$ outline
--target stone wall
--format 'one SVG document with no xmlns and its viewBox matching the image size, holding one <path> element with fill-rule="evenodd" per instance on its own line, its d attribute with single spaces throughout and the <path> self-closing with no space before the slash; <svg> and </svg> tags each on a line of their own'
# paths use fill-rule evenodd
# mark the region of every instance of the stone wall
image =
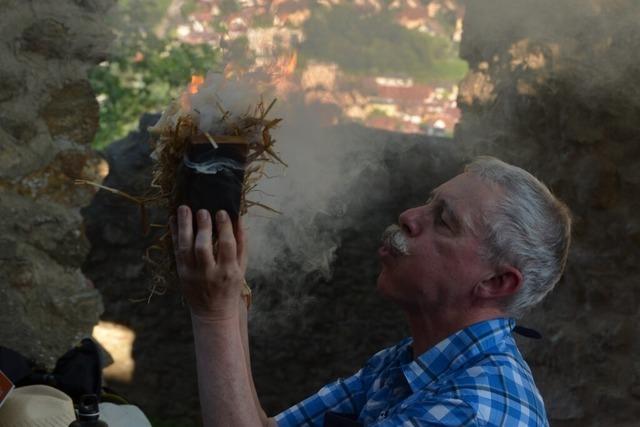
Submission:
<svg viewBox="0 0 640 427">
<path fill-rule="evenodd" d="M 469 62 L 470 70 L 461 86 L 459 102 L 463 115 L 455 136 L 470 154 L 492 154 L 524 167 L 543 179 L 560 197 L 567 201 L 574 214 L 574 241 L 566 273 L 558 287 L 542 305 L 524 321 L 541 328 L 546 338 L 538 343 L 522 343 L 544 397 L 553 426 L 586 426 L 637 425 L 640 414 L 640 310 L 640 144 L 640 58 L 635 53 L 640 45 L 640 3 L 634 0 L 489 0 L 468 2 L 460 55 Z"/>
<path fill-rule="evenodd" d="M 83 232 L 83 220 L 78 209 L 89 203 L 95 192 L 90 187 L 74 186 L 73 179 L 100 180 L 107 172 L 107 164 L 88 146 L 97 129 L 99 108 L 87 78 L 87 70 L 106 58 L 112 35 L 103 23 L 104 13 L 112 6 L 113 0 L 88 0 L 34 1 L 0 0 L 0 120 L 0 302 L 0 344 L 21 352 L 48 367 L 81 338 L 90 334 L 103 309 L 100 295 L 79 269 L 89 250 L 89 243 Z"/>
</svg>

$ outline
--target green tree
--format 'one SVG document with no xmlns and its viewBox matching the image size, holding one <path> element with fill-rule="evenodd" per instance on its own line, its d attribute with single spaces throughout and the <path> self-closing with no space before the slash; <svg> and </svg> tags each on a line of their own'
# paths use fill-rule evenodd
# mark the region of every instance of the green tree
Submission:
<svg viewBox="0 0 640 427">
<path fill-rule="evenodd" d="M 102 148 L 114 141 L 123 137 L 136 127 L 139 117 L 145 112 L 159 112 L 185 88 L 192 74 L 204 74 L 220 63 L 220 52 L 208 45 L 190 45 L 180 43 L 172 32 L 161 38 L 153 30 L 165 16 L 170 0 L 151 2 L 140 0 L 128 0 L 120 3 L 119 8 L 110 18 L 116 31 L 116 38 L 110 59 L 92 70 L 89 77 L 100 104 L 100 127 L 93 144 L 97 148 Z"/>
<path fill-rule="evenodd" d="M 219 5 L 220 13 L 221 16 L 227 16 L 240 10 L 239 6 L 235 0 L 222 0 Z"/>
<path fill-rule="evenodd" d="M 366 14 L 349 5 L 338 5 L 330 8 L 322 7 L 316 8 L 310 19 L 306 21 L 304 28 L 306 38 L 301 48 L 301 54 L 306 58 L 312 58 L 336 63 L 346 71 L 355 74 L 387 73 L 408 75 L 422 81 L 435 79 L 456 80 L 460 79 L 466 71 L 466 64 L 457 57 L 456 46 L 449 40 L 443 37 L 432 36 L 405 28 L 395 22 L 390 12 Z"/>
</svg>

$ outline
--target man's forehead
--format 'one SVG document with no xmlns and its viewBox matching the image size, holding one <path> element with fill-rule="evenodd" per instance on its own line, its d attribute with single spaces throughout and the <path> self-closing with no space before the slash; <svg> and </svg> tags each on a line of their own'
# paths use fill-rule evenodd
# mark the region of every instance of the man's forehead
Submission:
<svg viewBox="0 0 640 427">
<path fill-rule="evenodd" d="M 487 205 L 493 203 L 497 195 L 496 191 L 486 182 L 480 178 L 469 173 L 465 172 L 440 185 L 430 192 L 430 198 L 436 201 L 443 203 L 452 214 L 467 228 L 474 229 L 482 223 L 482 218 Z"/>
<path fill-rule="evenodd" d="M 479 177 L 469 173 L 465 172 L 445 182 L 431 191 L 430 195 L 450 201 L 452 203 L 463 201 L 466 203 L 477 204 L 482 204 L 485 200 L 494 198 L 496 192 L 489 183 Z"/>
</svg>

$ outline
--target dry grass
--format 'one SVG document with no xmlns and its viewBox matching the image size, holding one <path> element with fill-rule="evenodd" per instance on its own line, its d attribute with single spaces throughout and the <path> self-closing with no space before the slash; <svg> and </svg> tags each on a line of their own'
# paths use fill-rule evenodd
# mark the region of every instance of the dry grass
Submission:
<svg viewBox="0 0 640 427">
<path fill-rule="evenodd" d="M 166 224 L 149 224 L 147 209 L 151 205 L 164 208 L 170 215 L 175 212 L 181 199 L 177 185 L 177 178 L 185 153 L 191 143 L 206 141 L 216 148 L 224 144 L 244 145 L 247 154 L 241 196 L 240 214 L 245 215 L 250 207 L 259 207 L 273 212 L 277 211 L 259 202 L 251 201 L 248 197 L 265 175 L 264 169 L 267 163 L 279 163 L 286 166 L 274 150 L 275 141 L 269 132 L 280 123 L 281 119 L 268 119 L 267 116 L 275 103 L 275 98 L 266 107 L 261 98 L 253 108 L 249 108 L 245 114 L 235 118 L 218 103 L 217 107 L 221 114 L 220 133 L 212 135 L 199 129 L 194 118 L 189 114 L 180 114 L 174 100 L 169 109 L 179 115 L 174 126 L 170 120 L 161 120 L 148 130 L 155 138 L 152 143 L 154 147 L 153 156 L 155 162 L 150 190 L 146 196 L 133 196 L 119 190 L 107 187 L 97 183 L 84 180 L 77 180 L 76 184 L 88 184 L 113 193 L 135 203 L 140 207 L 141 221 L 143 232 L 147 235 L 151 228 L 161 228 L 164 232 L 146 251 L 145 258 L 152 272 L 152 279 L 147 300 L 156 295 L 163 295 L 175 280 L 175 265 L 168 217 Z"/>
</svg>

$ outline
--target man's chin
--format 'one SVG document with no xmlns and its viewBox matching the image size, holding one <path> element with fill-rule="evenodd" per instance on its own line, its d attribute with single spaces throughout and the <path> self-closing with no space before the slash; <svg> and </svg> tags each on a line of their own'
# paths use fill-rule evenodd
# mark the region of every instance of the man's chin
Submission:
<svg viewBox="0 0 640 427">
<path fill-rule="evenodd" d="M 393 283 L 388 276 L 388 272 L 383 263 L 381 271 L 378 276 L 376 284 L 376 289 L 379 294 L 386 298 L 390 298 L 393 288 Z"/>
<path fill-rule="evenodd" d="M 394 287 L 393 282 L 388 280 L 380 280 L 380 277 L 377 283 L 376 290 L 379 295 L 385 300 L 389 302 L 393 305 L 401 308 L 401 309 L 407 305 L 403 302 L 402 291 Z"/>
</svg>

